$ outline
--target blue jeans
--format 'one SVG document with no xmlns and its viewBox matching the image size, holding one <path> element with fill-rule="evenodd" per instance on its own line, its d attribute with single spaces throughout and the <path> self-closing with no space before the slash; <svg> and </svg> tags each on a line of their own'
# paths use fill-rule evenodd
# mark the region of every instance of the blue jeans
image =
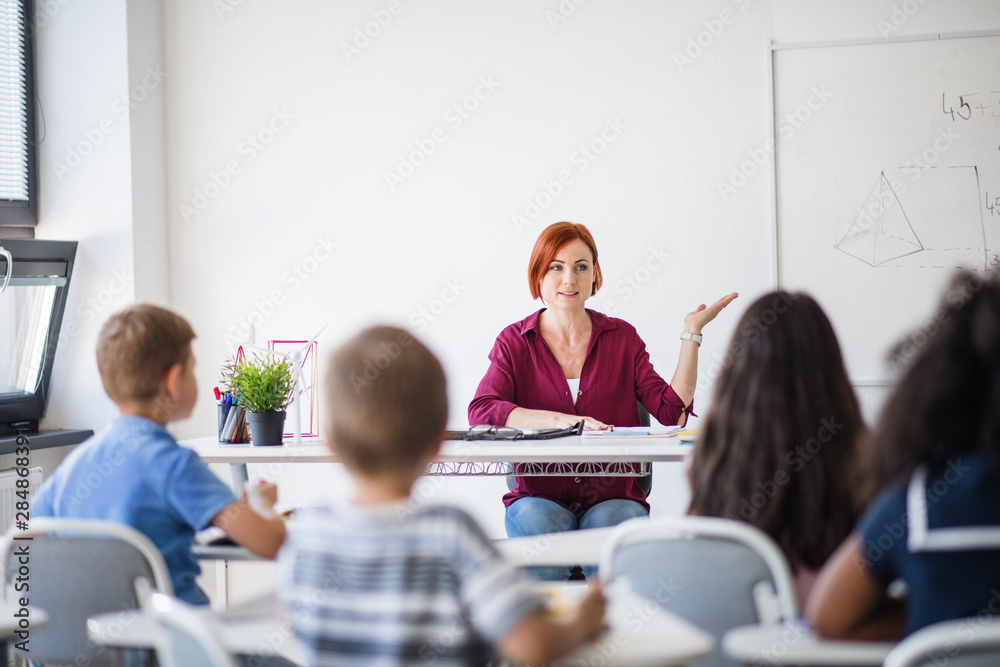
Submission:
<svg viewBox="0 0 1000 667">
<path fill-rule="evenodd" d="M 648 512 L 637 502 L 625 499 L 612 499 L 596 504 L 579 517 L 570 510 L 553 501 L 537 497 L 525 497 L 517 500 L 505 509 L 505 524 L 508 537 L 512 538 L 581 529 L 588 529 L 613 526 L 632 518 L 648 516 Z M 564 581 L 570 576 L 571 567 L 530 567 L 525 569 L 531 577 L 543 580 Z M 596 571 L 596 567 L 588 565 L 582 568 L 584 575 L 590 579 Z"/>
</svg>

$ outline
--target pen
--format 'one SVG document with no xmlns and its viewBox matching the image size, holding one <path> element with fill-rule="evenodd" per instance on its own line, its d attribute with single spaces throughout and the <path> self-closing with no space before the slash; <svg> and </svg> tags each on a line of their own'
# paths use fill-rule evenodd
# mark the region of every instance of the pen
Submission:
<svg viewBox="0 0 1000 667">
<path fill-rule="evenodd" d="M 214 387 L 214 393 L 217 401 L 218 409 L 218 431 L 219 441 L 221 442 L 223 438 L 223 433 L 228 414 L 228 409 L 218 387 Z"/>
</svg>

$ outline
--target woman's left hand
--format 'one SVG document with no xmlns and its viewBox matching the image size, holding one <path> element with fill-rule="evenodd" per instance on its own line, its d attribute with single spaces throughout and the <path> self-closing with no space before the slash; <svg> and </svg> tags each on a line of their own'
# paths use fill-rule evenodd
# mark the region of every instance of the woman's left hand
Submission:
<svg viewBox="0 0 1000 667">
<path fill-rule="evenodd" d="M 687 315 L 684 320 L 684 331 L 696 334 L 700 334 L 704 326 L 710 322 L 727 306 L 736 298 L 738 297 L 738 293 L 732 293 L 721 298 L 710 306 L 701 303 L 695 310 Z"/>
</svg>

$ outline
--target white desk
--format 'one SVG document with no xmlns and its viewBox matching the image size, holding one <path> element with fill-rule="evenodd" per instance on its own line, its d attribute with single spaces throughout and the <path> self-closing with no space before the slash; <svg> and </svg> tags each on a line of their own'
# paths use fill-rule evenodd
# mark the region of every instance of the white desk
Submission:
<svg viewBox="0 0 1000 667">
<path fill-rule="evenodd" d="M 682 461 L 691 450 L 692 444 L 675 437 L 599 437 L 569 436 L 553 440 L 495 441 L 444 441 L 432 467 L 434 474 L 459 475 L 507 475 L 510 462 L 531 464 L 539 467 L 542 473 L 558 475 L 611 475 L 634 476 L 631 463 L 666 461 Z M 180 441 L 181 445 L 196 451 L 205 463 L 229 463 L 234 492 L 241 493 L 248 478 L 247 463 L 323 463 L 340 461 L 320 440 L 308 440 L 299 445 L 267 446 L 254 446 L 250 444 L 220 444 L 215 436 Z M 228 551 L 209 547 L 196 547 L 196 557 L 204 559 L 245 560 L 245 553 L 237 548 Z M 218 577 L 225 578 L 225 565 L 221 563 Z M 219 587 L 220 595 L 225 596 L 226 586 L 223 582 Z M 514 548 L 521 550 L 523 545 L 515 543 Z M 524 538 L 537 542 L 540 538 Z"/>
<path fill-rule="evenodd" d="M 567 563 L 598 564 L 605 542 L 616 527 L 612 527 L 562 532 L 515 538 L 492 540 L 494 544 L 508 562 L 521 567 L 544 565 L 563 565 Z M 265 560 L 252 553 L 244 547 L 236 545 L 196 545 L 191 550 L 198 560 L 253 561 Z"/>
<path fill-rule="evenodd" d="M 599 563 L 604 544 L 616 526 L 602 528 L 569 531 L 506 539 L 493 540 L 493 543 L 508 562 L 521 567 L 574 564 L 595 565 Z"/>
<path fill-rule="evenodd" d="M 302 646 L 294 637 L 291 626 L 280 618 L 276 598 L 269 596 L 217 615 L 208 608 L 201 608 L 197 611 L 216 624 L 221 642 L 232 655 L 267 656 L 278 654 L 298 664 L 306 664 L 306 656 Z M 137 609 L 119 612 L 110 612 L 88 619 L 87 626 L 88 637 L 96 644 L 119 648 L 154 649 L 165 638 L 155 620 Z"/>
<path fill-rule="evenodd" d="M 16 597 L 0 601 L 0 664 L 6 665 L 9 653 L 8 646 L 16 643 L 22 639 L 15 634 L 20 631 L 25 630 L 29 633 L 29 649 L 30 647 L 30 631 L 44 628 L 48 620 L 48 616 L 45 611 L 34 607 L 28 607 L 28 628 L 22 628 L 20 623 L 21 618 L 13 616 L 21 609 L 16 603 Z M 29 653 L 18 653 L 19 655 L 31 657 Z M 13 596 L 18 595 L 13 590 L 8 593 Z"/>
<path fill-rule="evenodd" d="M 427 474 L 454 475 L 508 475 L 507 463 L 531 464 L 533 474 L 572 476 L 590 475 L 609 476 L 635 476 L 629 464 L 664 461 L 682 461 L 693 445 L 673 437 L 604 437 L 593 439 L 582 436 L 569 436 L 553 440 L 531 441 L 445 441 Z M 234 487 L 241 490 L 247 478 L 246 463 L 295 463 L 340 462 L 320 440 L 303 441 L 301 445 L 255 446 L 248 444 L 220 444 L 214 436 L 180 441 L 181 445 L 195 450 L 206 463 L 230 463 Z"/>
<path fill-rule="evenodd" d="M 730 630 L 723 638 L 723 650 L 731 658 L 754 664 L 783 665 L 881 665 L 888 654 L 896 645 L 892 642 L 874 642 L 827 640 L 817 637 L 804 628 L 790 624 L 775 626 L 744 626 Z"/>
<path fill-rule="evenodd" d="M 612 665 L 626 667 L 641 667 L 659 665 L 683 665 L 708 655 L 713 650 L 714 640 L 711 635 L 681 618 L 667 611 L 657 604 L 620 586 L 611 586 L 606 589 L 607 602 L 606 621 L 608 628 L 594 643 L 579 650 L 558 663 L 570 665 Z M 578 590 L 580 595 L 586 590 L 586 586 L 566 586 Z"/>
<path fill-rule="evenodd" d="M 609 629 L 591 645 L 564 659 L 563 664 L 576 665 L 603 665 L 629 667 L 683 664 L 707 655 L 712 650 L 713 640 L 709 634 L 664 610 L 654 603 L 623 589 L 609 587 L 607 619 Z M 268 597 L 215 617 L 219 620 L 221 640 L 230 653 L 246 655 L 270 655 L 276 652 L 294 662 L 304 663 L 304 652 L 289 626 L 280 620 L 275 599 Z M 113 612 L 88 619 L 88 635 L 93 642 L 109 646 L 141 648 L 154 648 L 160 638 L 159 629 L 153 620 L 141 613 Z M 211 617 L 213 613 L 206 609 L 199 612 Z"/>
<path fill-rule="evenodd" d="M 20 619 L 13 615 L 21 610 L 12 599 L 0 601 L 0 640 L 5 640 L 14 637 L 16 632 L 23 629 L 20 625 Z M 42 629 L 48 621 L 48 616 L 45 611 L 34 607 L 28 607 L 29 631 L 36 629 Z M 16 595 L 12 591 L 10 595 Z"/>
</svg>

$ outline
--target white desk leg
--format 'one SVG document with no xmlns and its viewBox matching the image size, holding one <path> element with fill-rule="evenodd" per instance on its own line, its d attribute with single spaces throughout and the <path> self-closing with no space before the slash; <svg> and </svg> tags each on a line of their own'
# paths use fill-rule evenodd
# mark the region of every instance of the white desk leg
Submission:
<svg viewBox="0 0 1000 667">
<path fill-rule="evenodd" d="M 228 609 L 228 561 L 219 559 L 216 563 L 216 593 L 219 600 L 222 610 Z M 241 497 L 246 483 L 249 481 L 247 463 L 231 463 L 230 465 L 232 484 L 233 490 L 237 497 Z"/>
<path fill-rule="evenodd" d="M 247 465 L 246 463 L 231 463 L 230 465 L 233 490 L 237 497 L 241 497 L 246 483 L 249 479 Z"/>
<path fill-rule="evenodd" d="M 215 561 L 216 567 L 216 590 L 217 606 L 220 611 L 228 610 L 228 561 L 222 559 Z"/>
</svg>

